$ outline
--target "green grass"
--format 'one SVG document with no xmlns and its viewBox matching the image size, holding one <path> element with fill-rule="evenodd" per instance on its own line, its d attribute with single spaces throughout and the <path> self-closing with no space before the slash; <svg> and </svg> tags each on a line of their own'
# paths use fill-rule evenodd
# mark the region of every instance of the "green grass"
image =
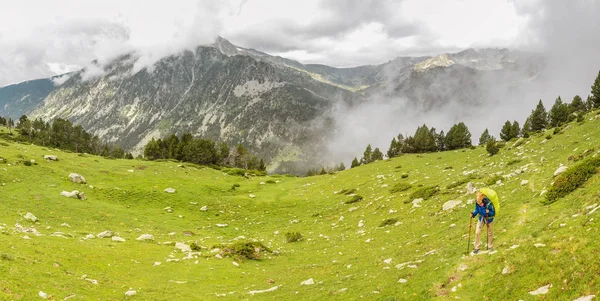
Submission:
<svg viewBox="0 0 600 301">
<path fill-rule="evenodd" d="M 575 190 L 549 205 L 542 204 L 555 178 L 553 174 L 561 163 L 570 167 L 600 154 L 600 121 L 589 114 L 583 123 L 573 122 L 559 134 L 546 141 L 546 133 L 533 134 L 518 147 L 504 147 L 492 158 L 481 148 L 414 155 L 409 154 L 336 173 L 306 178 L 241 174 L 234 170 L 220 170 L 189 164 L 180 169 L 177 162 L 156 162 L 136 160 L 109 160 L 89 155 L 84 156 L 0 139 L 0 156 L 7 160 L 0 168 L 0 300 L 37 300 L 39 290 L 58 300 L 74 295 L 70 300 L 359 300 L 449 300 L 457 298 L 464 300 L 570 300 L 600 292 L 599 229 L 600 209 L 590 214 L 600 203 L 600 175 L 593 174 Z M 501 184 L 492 183 L 490 187 L 499 193 L 502 211 L 495 221 L 495 255 L 466 256 L 468 217 L 473 205 L 442 211 L 442 204 L 449 200 L 469 201 L 475 198 L 464 191 L 465 179 L 472 180 L 480 188 L 486 178 L 477 175 L 505 175 Z M 412 191 L 441 187 L 418 207 L 404 202 Z M 81 239 L 89 234 L 96 234 L 109 229 L 127 241 L 115 242 L 108 238 Z M 87 195 L 86 201 L 59 196 L 62 191 L 81 190 Z M 83 175 L 89 184 L 80 185 L 69 182 L 68 176 L 72 171 Z M 188 244 L 194 251 L 190 259 L 174 247 L 175 242 Z M 527 293 L 547 284 L 553 284 L 546 295 L 532 296 Z M 14 231 L 17 223 L 24 227 L 34 227 L 42 236 Z M 413 187 L 401 192 L 389 191 L 401 180 Z M 286 233 L 302 233 L 301 242 L 288 243 Z M 581 162 L 574 162 L 568 157 L 592 149 Z M 156 242 L 142 242 L 135 239 L 145 233 L 153 234 Z M 49 162 L 42 159 L 45 154 L 56 154 L 61 161 Z M 40 219 L 34 223 L 24 220 L 27 211 Z M 363 199 L 353 204 L 343 204 L 354 197 L 357 191 Z M 38 165 L 24 166 L 22 158 L 35 159 Z M 277 286 L 276 290 L 251 296 L 250 291 L 265 290 Z M 137 296 L 128 298 L 123 294 L 130 288 L 137 290 Z M 309 278 L 314 278 L 315 285 L 300 285 Z M 163 191 L 170 187 L 177 191 L 171 194 Z M 65 237 L 50 236 L 61 231 Z M 83 278 L 97 280 L 97 285 Z M 223 247 L 215 253 L 213 246 Z"/>
</svg>

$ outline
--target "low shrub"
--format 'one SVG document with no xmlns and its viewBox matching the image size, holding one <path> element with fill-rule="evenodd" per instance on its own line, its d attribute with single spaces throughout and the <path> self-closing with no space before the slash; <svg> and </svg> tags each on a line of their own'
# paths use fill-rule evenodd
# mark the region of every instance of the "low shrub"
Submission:
<svg viewBox="0 0 600 301">
<path fill-rule="evenodd" d="M 4 253 L 0 254 L 0 260 L 5 261 L 12 261 L 14 260 L 14 256 L 10 254 L 9 254 Z"/>
<path fill-rule="evenodd" d="M 557 134 L 561 133 L 561 128 L 559 127 L 555 127 L 553 131 L 553 135 L 557 135 Z"/>
<path fill-rule="evenodd" d="M 582 185 L 597 172 L 598 167 L 600 167 L 600 156 L 595 158 L 589 158 L 584 160 L 576 165 L 570 167 L 556 178 L 553 185 L 545 195 L 545 200 L 542 201 L 543 204 L 550 204 L 567 195 Z"/>
<path fill-rule="evenodd" d="M 389 225 L 393 225 L 397 223 L 398 221 L 398 219 L 396 218 L 389 218 L 385 220 L 378 226 L 380 227 L 384 227 Z"/>
<path fill-rule="evenodd" d="M 266 183 L 269 184 L 276 184 L 276 181 L 271 179 L 269 180 L 267 180 Z"/>
<path fill-rule="evenodd" d="M 478 177 L 473 174 L 471 174 L 459 180 L 453 182 L 447 185 L 446 189 L 452 189 L 458 187 L 467 183 L 477 178 Z"/>
<path fill-rule="evenodd" d="M 552 135 L 550 134 L 546 135 L 545 138 L 546 140 L 550 140 L 552 137 Z"/>
<path fill-rule="evenodd" d="M 27 160 L 23 161 L 23 164 L 26 166 L 31 166 L 33 165 L 31 161 L 30 160 Z"/>
<path fill-rule="evenodd" d="M 453 168 L 452 166 L 446 166 L 445 168 L 444 166 L 444 170 L 454 169 Z"/>
<path fill-rule="evenodd" d="M 585 121 L 585 118 L 583 114 L 581 114 L 577 116 L 577 122 L 582 123 Z"/>
<path fill-rule="evenodd" d="M 358 202 L 364 199 L 363 198 L 363 197 L 359 195 L 353 195 L 351 199 L 345 202 L 345 204 L 350 204 Z"/>
<path fill-rule="evenodd" d="M 198 244 L 196 243 L 198 242 L 192 242 L 190 245 L 191 250 L 196 251 L 201 251 L 202 247 Z"/>
<path fill-rule="evenodd" d="M 231 257 L 238 261 L 251 260 L 260 260 L 262 253 L 268 252 L 269 253 L 273 252 L 268 248 L 261 242 L 238 242 L 231 245 L 218 245 L 213 248 L 221 248 L 221 255 L 224 257 Z"/>
<path fill-rule="evenodd" d="M 421 198 L 425 200 L 436 194 L 439 190 L 439 186 L 428 186 L 419 189 L 410 194 L 409 197 L 410 200 Z"/>
<path fill-rule="evenodd" d="M 301 241 L 303 238 L 302 234 L 298 232 L 286 232 L 285 235 L 286 241 L 289 243 Z"/>
<path fill-rule="evenodd" d="M 523 160 L 519 159 L 515 159 L 510 161 L 505 165 L 510 166 L 520 163 Z"/>
<path fill-rule="evenodd" d="M 241 184 L 236 184 L 238 183 L 234 184 L 233 184 L 231 188 L 232 191 L 241 186 L 239 185 Z"/>
<path fill-rule="evenodd" d="M 498 153 L 500 148 L 498 143 L 497 142 L 493 140 L 489 140 L 486 144 L 486 150 L 490 156 L 492 156 Z"/>
<path fill-rule="evenodd" d="M 484 179 L 484 183 L 488 186 L 496 184 L 498 180 L 502 180 L 503 178 L 502 176 L 498 175 L 492 175 Z"/>
<path fill-rule="evenodd" d="M 223 168 L 222 171 L 229 175 L 238 176 L 246 176 L 246 170 L 238 168 Z"/>
<path fill-rule="evenodd" d="M 395 193 L 405 191 L 411 188 L 412 186 L 412 185 L 407 183 L 401 182 L 393 186 L 390 190 L 391 193 Z"/>
<path fill-rule="evenodd" d="M 356 189 L 354 188 L 350 189 L 344 189 L 339 192 L 339 194 L 342 194 L 347 195 L 352 194 L 356 192 Z"/>
<path fill-rule="evenodd" d="M 409 175 L 406 173 L 405 173 L 401 175 L 401 178 L 408 178 Z"/>
</svg>

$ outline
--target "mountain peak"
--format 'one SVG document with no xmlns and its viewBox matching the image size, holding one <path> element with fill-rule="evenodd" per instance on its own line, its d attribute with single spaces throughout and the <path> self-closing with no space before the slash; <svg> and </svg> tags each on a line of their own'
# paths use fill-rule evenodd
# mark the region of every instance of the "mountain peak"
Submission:
<svg viewBox="0 0 600 301">
<path fill-rule="evenodd" d="M 226 39 L 221 37 L 222 36 L 217 36 L 217 37 L 215 41 L 211 46 L 218 49 L 219 51 L 228 56 L 231 56 L 239 54 L 239 47 L 236 46 L 230 42 Z"/>
</svg>

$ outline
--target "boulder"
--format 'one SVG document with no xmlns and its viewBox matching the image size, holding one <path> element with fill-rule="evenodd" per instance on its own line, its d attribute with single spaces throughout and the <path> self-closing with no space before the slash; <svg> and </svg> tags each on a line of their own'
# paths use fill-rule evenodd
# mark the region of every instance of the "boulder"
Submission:
<svg viewBox="0 0 600 301">
<path fill-rule="evenodd" d="M 186 244 L 177 242 L 175 245 L 175 248 L 180 250 L 183 253 L 192 252 L 192 250 L 190 246 Z"/>
<path fill-rule="evenodd" d="M 200 209 L 200 211 L 206 212 L 208 210 L 207 206 L 202 206 Z"/>
<path fill-rule="evenodd" d="M 458 200 L 450 200 L 446 202 L 445 202 L 442 207 L 443 211 L 446 211 L 451 209 L 457 206 L 458 205 L 462 204 L 462 201 Z"/>
<path fill-rule="evenodd" d="M 530 291 L 529 294 L 532 295 L 537 295 L 544 294 L 548 293 L 549 289 L 553 286 L 550 284 L 549 285 L 543 286 L 534 291 Z"/>
<path fill-rule="evenodd" d="M 118 236 L 114 236 L 110 239 L 112 239 L 112 241 L 119 242 L 125 242 L 126 240 Z"/>
<path fill-rule="evenodd" d="M 596 295 L 586 295 L 588 296 L 583 296 L 573 300 L 574 301 L 592 301 Z M 600 115 L 595 116 L 597 117 L 600 116 Z"/>
<path fill-rule="evenodd" d="M 58 161 L 58 157 L 54 155 L 44 155 L 44 159 L 48 161 Z"/>
<path fill-rule="evenodd" d="M 563 165 L 564 166 L 561 166 L 554 172 L 554 176 L 558 176 L 559 175 L 567 170 L 567 167 Z"/>
<path fill-rule="evenodd" d="M 309 279 L 302 282 L 301 281 L 301 285 L 313 285 L 315 283 L 313 279 L 314 278 L 311 278 Z"/>
<path fill-rule="evenodd" d="M 470 194 L 474 193 L 476 190 L 475 184 L 473 182 L 469 182 L 466 187 L 467 193 Z"/>
<path fill-rule="evenodd" d="M 28 211 L 24 217 L 25 219 L 29 221 L 34 222 L 38 221 L 38 218 L 36 216 L 29 212 Z"/>
<path fill-rule="evenodd" d="M 143 234 L 136 239 L 136 240 L 141 241 L 153 241 L 155 240 L 153 235 L 149 234 Z"/>
<path fill-rule="evenodd" d="M 520 183 L 521 186 L 523 186 L 527 185 L 529 181 L 527 180 L 522 180 Z"/>
<path fill-rule="evenodd" d="M 97 238 L 108 238 L 113 236 L 113 232 L 109 230 L 105 230 L 107 231 L 104 231 L 96 235 Z"/>
<path fill-rule="evenodd" d="M 422 206 L 418 205 L 424 200 L 421 198 L 417 198 L 419 199 L 415 199 L 412 201 L 413 205 L 412 208 L 417 208 Z"/>
<path fill-rule="evenodd" d="M 82 192 L 77 191 L 79 190 L 74 190 L 70 192 L 66 191 L 62 191 L 59 195 L 64 196 L 70 198 L 74 198 L 84 200 L 86 200 L 85 194 Z"/>
<path fill-rule="evenodd" d="M 86 184 L 86 181 L 84 177 L 83 176 L 76 173 L 71 173 L 69 176 L 69 178 L 72 182 L 77 183 Z"/>
<path fill-rule="evenodd" d="M 126 292 L 125 293 L 126 296 L 132 296 L 136 295 L 136 291 L 131 289 Z"/>
<path fill-rule="evenodd" d="M 176 191 L 175 189 L 171 188 L 166 188 L 164 191 L 164 192 L 169 193 L 175 193 Z"/>
</svg>

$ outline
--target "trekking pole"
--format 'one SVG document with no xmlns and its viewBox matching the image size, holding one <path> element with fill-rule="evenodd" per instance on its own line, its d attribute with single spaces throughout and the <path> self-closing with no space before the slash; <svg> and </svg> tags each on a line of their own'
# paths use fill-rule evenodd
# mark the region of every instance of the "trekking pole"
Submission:
<svg viewBox="0 0 600 301">
<path fill-rule="evenodd" d="M 467 255 L 469 254 L 470 240 L 470 235 L 472 227 L 472 219 L 474 218 L 470 217 L 470 223 L 468 235 L 468 240 Z"/>
<path fill-rule="evenodd" d="M 489 224 L 488 215 L 486 212 L 486 250 L 489 250 Z"/>
</svg>

